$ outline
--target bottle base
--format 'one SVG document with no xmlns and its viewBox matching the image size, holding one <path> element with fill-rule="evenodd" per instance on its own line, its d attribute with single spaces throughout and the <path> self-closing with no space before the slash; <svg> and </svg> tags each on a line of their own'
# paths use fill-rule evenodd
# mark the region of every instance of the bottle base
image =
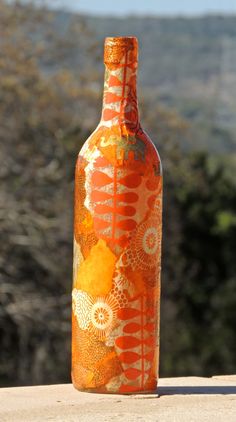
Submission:
<svg viewBox="0 0 236 422">
<path fill-rule="evenodd" d="M 123 392 L 115 390 L 114 391 L 110 390 L 109 391 L 103 387 L 91 388 L 86 388 L 78 387 L 76 384 L 72 383 L 74 388 L 78 391 L 84 393 L 102 394 L 111 395 L 154 395 L 155 397 L 159 396 L 158 393 L 157 384 L 155 388 L 146 390 L 123 391 L 121 391 Z"/>
</svg>

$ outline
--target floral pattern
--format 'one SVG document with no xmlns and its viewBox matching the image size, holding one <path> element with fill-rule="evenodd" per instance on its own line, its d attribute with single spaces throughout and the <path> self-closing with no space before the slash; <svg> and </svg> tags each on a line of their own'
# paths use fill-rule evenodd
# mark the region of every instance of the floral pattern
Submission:
<svg viewBox="0 0 236 422">
<path fill-rule="evenodd" d="M 122 393 L 153 391 L 156 386 L 158 375 L 160 286 L 162 215 L 162 173 L 160 159 L 153 144 L 140 126 L 136 95 L 137 43 L 135 38 L 121 38 L 107 40 L 105 51 L 106 68 L 102 119 L 98 127 L 85 143 L 78 157 L 75 176 L 74 253 L 72 304 L 72 377 L 75 387 L 81 390 L 97 392 Z"/>
<path fill-rule="evenodd" d="M 86 329 L 91 332 L 102 341 L 108 336 L 110 331 L 112 331 L 116 321 L 116 314 L 119 307 L 119 304 L 115 297 L 112 294 L 104 297 L 93 297 L 81 290 L 73 289 L 72 296 L 72 300 L 73 311 L 77 319 L 78 324 L 81 329 Z"/>
</svg>

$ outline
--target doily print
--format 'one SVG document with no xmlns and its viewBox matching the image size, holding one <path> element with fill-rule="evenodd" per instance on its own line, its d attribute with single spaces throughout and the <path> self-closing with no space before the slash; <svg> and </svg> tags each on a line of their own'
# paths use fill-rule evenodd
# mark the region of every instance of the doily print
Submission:
<svg viewBox="0 0 236 422">
<path fill-rule="evenodd" d="M 103 300 L 99 300 L 92 306 L 91 315 L 91 319 L 93 326 L 99 330 L 105 330 L 109 328 L 111 326 L 113 318 L 113 312 L 110 306 Z"/>
<path fill-rule="evenodd" d="M 73 303 L 73 311 L 77 319 L 79 327 L 83 330 L 87 330 L 94 334 L 98 338 L 102 341 L 106 339 L 107 335 L 111 332 L 115 325 L 116 319 L 117 310 L 119 309 L 119 304 L 116 298 L 112 294 L 102 297 L 103 296 L 94 298 L 94 297 L 89 295 L 85 292 L 81 290 L 73 289 L 72 295 Z"/>
<path fill-rule="evenodd" d="M 162 210 L 162 189 L 163 185 L 161 161 L 155 146 L 140 125 L 136 96 L 137 40 L 133 37 L 107 37 L 104 54 L 106 67 L 102 114 L 100 123 L 79 152 L 75 173 L 74 228 L 74 257 L 72 303 L 72 370 L 73 384 L 78 390 L 102 393 L 126 393 L 155 391 L 158 375 L 160 287 L 161 258 Z"/>
<path fill-rule="evenodd" d="M 82 255 L 81 249 L 79 244 L 74 237 L 73 252 L 73 279 L 74 287 L 76 287 L 76 282 L 77 274 L 81 264 L 84 260 L 83 253 Z"/>
<path fill-rule="evenodd" d="M 121 256 L 119 262 L 120 265 L 126 267 L 130 265 L 133 269 L 137 268 L 140 270 L 146 271 L 157 266 L 158 257 L 160 257 L 161 239 L 161 233 L 160 216 L 156 213 L 146 220 L 141 223 L 135 230 L 130 242 L 129 248 L 127 248 Z"/>
<path fill-rule="evenodd" d="M 145 253 L 149 255 L 154 255 L 152 254 L 156 253 L 158 246 L 158 232 L 156 228 L 154 227 L 148 227 L 143 236 L 142 243 L 143 249 Z"/>
<path fill-rule="evenodd" d="M 111 292 L 112 294 L 117 300 L 119 304 L 119 308 L 125 307 L 127 305 L 129 296 L 134 294 L 135 292 L 135 287 L 131 281 L 127 278 L 125 274 L 122 273 L 120 268 L 118 266 L 117 269 L 114 273 L 113 277 L 112 288 Z"/>
<path fill-rule="evenodd" d="M 84 330 L 89 328 L 90 318 L 91 309 L 92 305 L 92 298 L 85 292 L 81 290 L 77 290 L 75 287 L 72 292 L 72 308 L 74 313 L 76 317 L 80 328 Z"/>
</svg>

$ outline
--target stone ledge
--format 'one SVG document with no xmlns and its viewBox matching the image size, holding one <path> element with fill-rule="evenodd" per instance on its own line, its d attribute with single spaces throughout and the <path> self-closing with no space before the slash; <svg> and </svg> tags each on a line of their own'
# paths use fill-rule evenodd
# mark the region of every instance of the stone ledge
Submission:
<svg viewBox="0 0 236 422">
<path fill-rule="evenodd" d="M 58 422 L 114 422 L 118 421 L 135 422 L 160 422 L 203 422 L 207 421 L 222 422 L 236 422 L 236 375 L 232 376 L 217 376 L 210 378 L 193 377 L 160 379 L 157 394 L 139 395 L 111 395 L 84 393 L 76 391 L 71 384 L 59 385 L 7 388 L 0 389 L 0 422 L 45 422 L 49 421 Z"/>
</svg>

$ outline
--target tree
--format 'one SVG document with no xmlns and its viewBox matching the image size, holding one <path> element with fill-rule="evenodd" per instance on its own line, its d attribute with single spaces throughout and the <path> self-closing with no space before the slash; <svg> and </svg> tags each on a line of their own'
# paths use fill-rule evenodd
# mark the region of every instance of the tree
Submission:
<svg viewBox="0 0 236 422">
<path fill-rule="evenodd" d="M 179 240 L 175 262 L 171 261 L 166 273 L 164 264 L 164 270 L 163 291 L 164 295 L 163 348 L 163 372 L 168 375 L 212 375 L 218 373 L 232 373 L 236 364 L 234 351 L 235 337 L 235 314 L 233 310 L 236 299 L 235 282 L 236 266 L 234 256 L 236 245 L 236 195 L 235 184 L 227 174 L 227 170 L 220 160 L 216 158 L 212 159 L 205 152 L 179 156 L 177 163 L 167 176 L 172 182 L 172 195 L 179 213 Z M 166 255 L 169 259 L 169 253 L 166 249 Z M 170 246 L 168 241 L 166 247 Z"/>
<path fill-rule="evenodd" d="M 19 384 L 51 382 L 69 378 L 69 366 L 70 298 L 72 255 L 72 205 L 73 191 L 72 176 L 76 155 L 75 140 L 73 154 L 64 140 L 69 132 L 76 132 L 82 136 L 86 129 L 80 129 L 80 121 L 73 111 L 79 100 L 83 101 L 84 94 L 80 89 L 80 81 L 68 70 L 64 68 L 47 76 L 40 68 L 41 60 L 55 44 L 57 40 L 50 38 L 50 42 L 32 39 L 27 31 L 34 29 L 34 34 L 42 27 L 48 28 L 52 18 L 51 12 L 30 6 L 8 5 L 0 1 L 0 94 L 1 98 L 0 107 L 1 127 L 0 131 L 1 149 L 1 227 L 4 240 L 1 245 L 1 258 L 0 267 L 1 279 L 0 288 L 1 292 L 0 331 L 2 340 L 0 374 L 1 384 Z M 77 138 L 77 150 L 83 140 Z"/>
</svg>

